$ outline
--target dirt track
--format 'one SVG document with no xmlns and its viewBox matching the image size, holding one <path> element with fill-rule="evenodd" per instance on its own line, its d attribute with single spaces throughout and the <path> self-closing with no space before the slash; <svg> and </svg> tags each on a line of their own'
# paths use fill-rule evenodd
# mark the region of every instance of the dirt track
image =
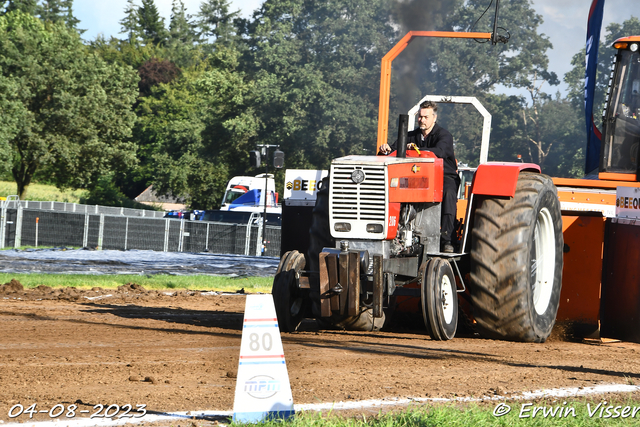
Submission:
<svg viewBox="0 0 640 427">
<path fill-rule="evenodd" d="M 115 291 L 86 291 L 42 289 L 23 291 L 17 285 L 0 287 L 0 421 L 28 421 L 26 416 L 8 419 L 9 408 L 18 403 L 25 406 L 37 403 L 39 409 L 48 409 L 59 403 L 66 405 L 77 402 L 81 409 L 92 409 L 95 404 L 146 404 L 149 411 L 232 410 L 245 298 L 239 294 L 229 296 L 181 292 L 172 296 L 131 286 Z M 394 332 L 368 333 L 314 330 L 315 322 L 303 323 L 305 331 L 282 336 L 295 404 L 396 397 L 509 395 L 518 392 L 568 386 L 589 386 L 602 383 L 640 384 L 640 345 L 625 343 L 596 346 L 553 339 L 544 344 L 509 343 L 472 338 L 457 338 L 448 342 L 429 341 L 422 329 Z"/>
</svg>

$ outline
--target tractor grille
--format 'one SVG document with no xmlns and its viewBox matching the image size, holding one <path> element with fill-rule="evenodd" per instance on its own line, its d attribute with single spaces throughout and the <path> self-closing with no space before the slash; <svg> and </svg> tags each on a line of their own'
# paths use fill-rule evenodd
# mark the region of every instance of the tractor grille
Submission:
<svg viewBox="0 0 640 427">
<path fill-rule="evenodd" d="M 364 166 L 342 165 L 332 165 L 332 174 L 330 183 L 332 192 L 331 203 L 331 216 L 333 220 L 356 220 L 379 221 L 385 222 L 385 210 L 386 206 L 385 199 L 385 166 Z M 365 173 L 365 180 L 359 184 L 353 182 L 351 175 L 357 168 Z"/>
</svg>

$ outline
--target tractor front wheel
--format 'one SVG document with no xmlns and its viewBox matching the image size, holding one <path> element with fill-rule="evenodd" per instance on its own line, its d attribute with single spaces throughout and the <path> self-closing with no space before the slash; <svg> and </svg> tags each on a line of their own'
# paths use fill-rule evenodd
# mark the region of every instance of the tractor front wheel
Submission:
<svg viewBox="0 0 640 427">
<path fill-rule="evenodd" d="M 450 340 L 454 337 L 457 328 L 458 312 L 458 304 L 455 279 L 453 271 L 450 264 L 447 260 L 440 258 L 434 258 L 428 261 L 423 271 L 421 289 L 421 304 L 424 322 L 428 333 L 433 340 Z"/>
</svg>

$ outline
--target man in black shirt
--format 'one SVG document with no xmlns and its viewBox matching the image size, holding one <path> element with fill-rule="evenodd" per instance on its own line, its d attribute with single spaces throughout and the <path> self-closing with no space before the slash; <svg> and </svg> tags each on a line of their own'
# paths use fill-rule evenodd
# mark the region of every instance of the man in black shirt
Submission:
<svg viewBox="0 0 640 427">
<path fill-rule="evenodd" d="M 445 129 L 436 123 L 437 115 L 437 103 L 426 101 L 420 105 L 418 120 L 419 128 L 409 132 L 407 140 L 409 149 L 411 144 L 415 144 L 419 149 L 433 152 L 438 157 L 443 159 L 444 178 L 443 183 L 443 197 L 441 213 L 441 245 L 443 252 L 451 253 L 454 249 L 452 243 L 456 213 L 457 197 L 458 188 L 460 183 L 454 151 L 452 135 Z M 396 149 L 397 141 L 390 146 L 384 143 L 380 148 L 380 154 L 389 154 Z"/>
</svg>

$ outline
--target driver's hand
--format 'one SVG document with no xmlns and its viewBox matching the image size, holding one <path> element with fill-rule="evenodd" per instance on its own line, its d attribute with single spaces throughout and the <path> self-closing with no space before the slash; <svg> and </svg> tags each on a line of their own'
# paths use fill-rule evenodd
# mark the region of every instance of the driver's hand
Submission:
<svg viewBox="0 0 640 427">
<path fill-rule="evenodd" d="M 383 154 L 388 154 L 392 151 L 391 150 L 390 146 L 386 143 L 381 145 L 379 151 Z"/>
</svg>

